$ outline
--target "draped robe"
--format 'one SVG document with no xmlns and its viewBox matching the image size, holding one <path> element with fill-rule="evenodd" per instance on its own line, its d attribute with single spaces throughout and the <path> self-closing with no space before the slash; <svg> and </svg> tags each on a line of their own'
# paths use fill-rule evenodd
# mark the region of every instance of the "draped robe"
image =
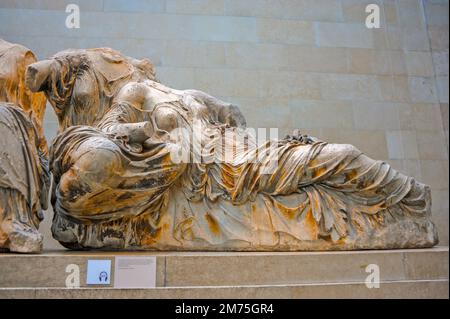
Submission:
<svg viewBox="0 0 450 319">
<path fill-rule="evenodd" d="M 42 236 L 38 231 L 39 222 L 43 219 L 43 210 L 47 209 L 47 203 L 49 183 L 48 163 L 44 152 L 40 147 L 39 133 L 29 116 L 20 108 L 10 103 L 0 103 L 0 227 L 0 246 L 11 250 L 23 252 L 38 251 L 42 250 Z"/>
<path fill-rule="evenodd" d="M 252 143 L 241 145 L 237 137 L 248 136 L 245 130 L 214 122 L 206 112 L 198 112 L 198 105 L 186 96 L 180 95 L 179 100 L 155 106 L 168 109 L 176 113 L 177 126 L 184 129 L 184 140 L 157 140 L 147 148 L 136 147 L 113 129 L 117 124 L 149 122 L 158 130 L 152 111 L 139 109 L 128 103 L 114 104 L 97 127 L 81 126 L 71 127 L 57 137 L 51 150 L 51 168 L 56 180 L 53 201 L 55 215 L 52 230 L 55 238 L 69 248 L 100 248 L 218 250 L 300 250 L 427 247 L 437 243 L 436 229 L 430 219 L 430 188 L 396 171 L 385 162 L 373 160 L 351 145 L 321 142 L 305 143 L 293 140 L 270 141 L 263 145 Z M 218 140 L 235 147 L 230 160 L 193 161 L 193 158 L 206 158 L 214 149 L 216 155 Z M 193 140 L 194 130 L 193 118 L 202 124 L 200 149 L 184 142 Z M 174 161 L 171 155 L 176 148 L 189 149 L 189 163 Z M 273 166 L 274 154 L 278 159 Z"/>
<path fill-rule="evenodd" d="M 43 212 L 47 207 L 47 201 L 49 185 L 48 167 L 46 157 L 48 150 L 42 126 L 45 110 L 46 99 L 43 93 L 32 93 L 25 84 L 25 69 L 31 63 L 36 62 L 36 58 L 32 51 L 21 45 L 11 43 L 0 39 L 0 248 L 18 252 L 39 252 L 42 248 L 42 236 L 38 231 L 39 222 L 43 219 Z"/>
</svg>

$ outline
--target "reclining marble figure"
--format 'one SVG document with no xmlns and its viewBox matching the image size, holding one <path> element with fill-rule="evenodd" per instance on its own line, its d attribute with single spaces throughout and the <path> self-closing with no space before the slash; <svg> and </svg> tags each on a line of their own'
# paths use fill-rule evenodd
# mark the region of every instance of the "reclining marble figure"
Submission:
<svg viewBox="0 0 450 319">
<path fill-rule="evenodd" d="M 266 251 L 376 249 L 430 247 L 438 242 L 436 230 L 430 218 L 431 212 L 430 187 L 398 172 L 385 162 L 373 160 L 351 145 L 329 143 L 296 133 L 281 140 L 273 140 L 261 145 L 256 143 L 238 107 L 196 90 L 176 90 L 159 83 L 149 61 L 132 59 L 110 49 L 64 50 L 48 60 L 37 62 L 28 67 L 27 82 L 33 91 L 43 91 L 58 114 L 61 132 L 54 141 L 50 151 L 50 168 L 55 178 L 52 200 L 55 213 L 52 228 L 53 235 L 63 246 L 74 249 L 228 250 Z"/>
<path fill-rule="evenodd" d="M 0 39 L 0 249 L 15 252 L 41 252 L 43 236 L 38 231 L 39 224 L 43 217 L 43 210 L 47 209 L 48 202 L 49 178 L 47 156 L 48 150 L 42 127 L 42 123 L 45 110 L 46 99 L 43 93 L 32 93 L 25 85 L 25 72 L 27 65 L 36 62 L 36 57 L 30 50 L 20 45 L 10 43 Z"/>
</svg>

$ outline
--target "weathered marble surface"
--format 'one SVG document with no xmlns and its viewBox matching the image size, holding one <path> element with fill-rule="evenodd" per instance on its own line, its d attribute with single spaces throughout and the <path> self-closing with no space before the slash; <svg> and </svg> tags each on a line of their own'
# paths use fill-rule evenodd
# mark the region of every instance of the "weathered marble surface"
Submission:
<svg viewBox="0 0 450 319">
<path fill-rule="evenodd" d="M 10 43 L 0 38 L 0 101 L 9 102 L 20 106 L 26 113 L 30 115 L 39 134 L 40 144 L 41 148 L 47 153 L 47 143 L 43 131 L 43 123 L 46 105 L 46 99 L 44 94 L 40 92 L 32 93 L 25 83 L 25 72 L 28 65 L 37 61 L 35 54 L 29 49 L 19 44 Z"/>
<path fill-rule="evenodd" d="M 50 151 L 50 166 L 55 178 L 52 200 L 55 213 L 52 230 L 54 237 L 68 248 L 211 250 L 331 250 L 430 247 L 438 242 L 436 231 L 430 217 L 430 188 L 392 169 L 388 164 L 371 159 L 350 144 L 331 144 L 298 134 L 259 146 L 245 128 L 245 120 L 237 107 L 195 90 L 176 91 L 157 82 L 150 62 L 131 59 L 109 49 L 64 51 L 47 60 L 29 66 L 27 82 L 34 91 L 43 91 L 57 112 L 61 130 Z M 185 162 L 174 159 L 174 150 L 188 154 Z M 196 133 L 201 136 L 199 144 L 192 148 Z M 222 151 L 228 146 L 234 146 L 233 152 Z M 277 157 L 277 164 L 273 167 L 273 155 Z"/>
<path fill-rule="evenodd" d="M 34 92 L 43 91 L 54 108 L 59 121 L 60 131 L 75 125 L 96 125 L 101 119 L 110 106 L 114 97 L 124 84 L 130 81 L 139 81 L 145 79 L 155 79 L 153 65 L 147 60 L 138 60 L 124 56 L 118 52 L 108 48 L 98 48 L 85 50 L 66 50 L 58 53 L 48 60 L 43 60 L 28 67 L 26 78 L 26 85 Z"/>
<path fill-rule="evenodd" d="M 43 210 L 47 209 L 48 202 L 49 178 L 47 156 L 47 146 L 42 129 L 42 122 L 45 110 L 46 99 L 42 93 L 32 93 L 25 85 L 25 70 L 28 65 L 36 61 L 34 54 L 28 49 L 22 46 L 9 43 L 0 39 L 0 102 L 0 145 L 0 249 L 18 252 L 39 252 L 42 248 L 42 235 L 38 232 L 39 223 L 43 218 Z"/>
</svg>

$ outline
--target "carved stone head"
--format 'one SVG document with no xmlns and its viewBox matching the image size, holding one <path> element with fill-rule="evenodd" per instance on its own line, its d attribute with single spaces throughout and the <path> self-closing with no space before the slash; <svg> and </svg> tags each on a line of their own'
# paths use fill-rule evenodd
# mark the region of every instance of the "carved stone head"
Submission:
<svg viewBox="0 0 450 319">
<path fill-rule="evenodd" d="M 122 87 L 130 81 L 141 81 L 146 79 L 155 80 L 155 74 L 153 66 L 148 59 L 138 60 L 125 56 L 118 52 L 109 48 L 97 48 L 93 49 L 71 49 L 62 51 L 47 60 L 43 60 L 28 66 L 26 76 L 26 84 L 34 92 L 43 91 L 54 108 L 59 120 L 60 131 L 74 125 L 94 125 L 99 122 L 111 105 L 113 98 Z"/>
</svg>

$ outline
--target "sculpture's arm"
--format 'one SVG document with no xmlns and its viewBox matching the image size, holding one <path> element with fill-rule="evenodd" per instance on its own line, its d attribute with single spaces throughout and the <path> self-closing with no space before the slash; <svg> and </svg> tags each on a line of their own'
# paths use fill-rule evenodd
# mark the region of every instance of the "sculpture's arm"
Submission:
<svg viewBox="0 0 450 319">
<path fill-rule="evenodd" d="M 140 122 L 136 122 L 136 117 L 133 117 L 132 112 L 133 114 L 132 108 L 127 107 L 127 105 L 131 105 L 137 109 L 142 109 L 146 100 L 147 90 L 144 84 L 138 83 L 134 83 L 124 86 L 115 98 L 113 106 L 105 116 L 99 126 L 100 129 L 105 132 L 114 136 L 114 138 L 119 138 L 130 144 L 141 144 L 146 140 L 153 135 L 154 128 L 151 122 L 144 121 Z"/>
<path fill-rule="evenodd" d="M 145 84 L 141 83 L 132 82 L 124 86 L 118 93 L 114 100 L 117 103 L 126 102 L 132 105 L 138 109 L 144 109 L 145 104 L 147 100 L 149 90 Z"/>
<path fill-rule="evenodd" d="M 246 122 L 245 118 L 238 107 L 230 103 L 225 102 L 206 93 L 198 90 L 185 90 L 184 92 L 192 96 L 204 104 L 212 114 L 214 114 L 219 122 L 235 127 L 246 127 Z"/>
<path fill-rule="evenodd" d="M 137 123 L 118 123 L 110 126 L 106 131 L 112 134 L 117 138 L 121 138 L 129 143 L 136 143 L 141 144 L 153 135 L 153 125 L 149 122 L 139 122 Z"/>
<path fill-rule="evenodd" d="M 111 138 L 123 141 L 124 144 L 128 147 L 134 152 L 138 153 L 142 152 L 144 147 L 146 146 L 145 142 L 151 138 L 154 134 L 154 129 L 152 123 L 147 121 L 131 123 L 115 121 L 114 122 L 110 122 L 101 128 L 102 131 L 108 134 Z"/>
</svg>

